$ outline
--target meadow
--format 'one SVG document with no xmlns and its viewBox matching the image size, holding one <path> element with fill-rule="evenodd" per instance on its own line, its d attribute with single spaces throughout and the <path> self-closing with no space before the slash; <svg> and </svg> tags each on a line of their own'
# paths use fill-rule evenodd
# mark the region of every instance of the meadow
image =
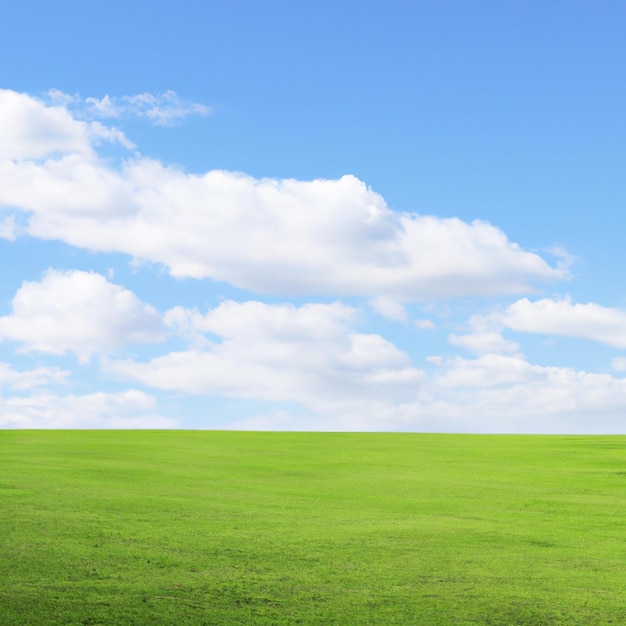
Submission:
<svg viewBox="0 0 626 626">
<path fill-rule="evenodd" d="M 0 431 L 0 625 L 105 624 L 135 625 L 368 624 L 383 625 L 577 625 L 626 624 L 626 436 L 527 436 L 169 431 Z"/>
</svg>

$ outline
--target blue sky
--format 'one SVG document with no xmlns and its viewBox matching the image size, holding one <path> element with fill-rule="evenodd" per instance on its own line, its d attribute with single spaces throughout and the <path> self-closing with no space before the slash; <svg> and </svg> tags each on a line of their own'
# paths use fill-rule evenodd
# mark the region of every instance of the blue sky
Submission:
<svg viewBox="0 0 626 626">
<path fill-rule="evenodd" d="M 623 287 L 626 147 L 626 46 L 623 35 L 626 8 L 622 2 L 355 2 L 25 2 L 4 9 L 0 32 L 6 53 L 0 67 L 0 427 L 61 428 L 153 427 L 490 432 L 626 432 L 626 293 Z"/>
</svg>

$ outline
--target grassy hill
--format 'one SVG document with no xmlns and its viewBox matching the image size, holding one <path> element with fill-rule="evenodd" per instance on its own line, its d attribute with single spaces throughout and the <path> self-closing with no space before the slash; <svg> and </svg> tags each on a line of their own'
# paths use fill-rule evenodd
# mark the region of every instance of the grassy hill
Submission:
<svg viewBox="0 0 626 626">
<path fill-rule="evenodd" d="M 0 625 L 90 624 L 151 625 L 311 624 L 444 625 L 567 625 L 626 624 L 626 437 L 498 436 L 391 434 L 97 431 L 0 431 Z"/>
</svg>

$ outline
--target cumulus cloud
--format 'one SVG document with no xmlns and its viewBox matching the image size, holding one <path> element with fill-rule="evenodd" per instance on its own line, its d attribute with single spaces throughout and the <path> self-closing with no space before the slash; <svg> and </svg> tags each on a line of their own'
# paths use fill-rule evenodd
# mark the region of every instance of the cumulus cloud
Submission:
<svg viewBox="0 0 626 626">
<path fill-rule="evenodd" d="M 611 307 L 605 307 L 592 302 L 584 304 L 573 303 L 568 297 L 563 299 L 555 299 L 545 298 L 535 301 L 524 298 L 518 300 L 502 311 L 489 314 L 473 316 L 469 321 L 468 325 L 472 332 L 465 335 L 450 335 L 449 339 L 452 344 L 469 348 L 478 353 L 492 352 L 509 353 L 516 352 L 519 346 L 503 337 L 501 332 L 506 329 L 522 332 L 574 337 L 596 341 L 615 348 L 626 348 L 626 311 Z"/>
<path fill-rule="evenodd" d="M 312 181 L 257 179 L 240 173 L 212 171 L 200 175 L 190 174 L 135 155 L 118 168 L 96 157 L 96 138 L 115 140 L 117 132 L 76 119 L 64 106 L 46 106 L 27 95 L 4 91 L 6 100 L 27 104 L 0 108 L 4 132 L 10 141 L 0 144 L 0 207 L 17 209 L 27 216 L 26 232 L 41 239 L 56 239 L 88 250 L 125 253 L 138 260 L 162 264 L 176 277 L 212 278 L 258 293 L 288 295 L 358 295 L 398 302 L 471 295 L 479 296 L 526 293 L 542 282 L 568 278 L 567 269 L 551 266 L 539 255 L 523 250 L 492 224 L 390 211 L 383 198 L 354 176 Z M 12 138 L 15 119 L 22 130 Z M 24 110 L 30 111 L 26 123 L 19 122 Z M 28 160 L 48 156 L 45 162 Z"/>
<path fill-rule="evenodd" d="M 622 348 L 626 347 L 626 311 L 610 307 L 605 307 L 595 303 L 579 304 L 572 303 L 570 298 L 555 300 L 546 298 L 534 302 L 524 298 L 509 306 L 501 317 L 501 323 L 507 327 L 519 331 L 576 337 L 594 340 L 613 347 Z"/>
<path fill-rule="evenodd" d="M 7 184 L 0 192 L 0 201 L 30 211 L 29 234 L 45 239 L 57 239 L 90 250 L 127 253 L 135 258 L 163 264 L 177 277 L 211 278 L 259 293 L 290 294 L 375 295 L 413 300 L 441 297 L 526 292 L 533 283 L 565 277 L 562 271 L 550 267 L 537 255 L 523 251 L 507 240 L 503 233 L 489 224 L 394 213 L 387 208 L 381 197 L 352 175 L 333 181 L 293 181 L 257 180 L 244 175 L 215 171 L 195 177 L 145 160 L 130 162 L 120 174 L 74 157 L 60 161 L 27 167 L 4 167 Z"/>
<path fill-rule="evenodd" d="M 40 159 L 51 155 L 72 153 L 85 157 L 92 154 L 87 123 L 76 120 L 67 109 L 61 106 L 47 106 L 31 96 L 0 88 L 0 160 Z"/>
<path fill-rule="evenodd" d="M 100 274 L 75 270 L 65 271 L 48 270 L 40 281 L 33 282 L 25 281 L 13 297 L 11 315 L 0 317 L 0 338 L 21 342 L 23 350 L 59 355 L 69 352 L 75 353 L 81 362 L 87 362 L 93 354 L 112 352 L 127 343 L 144 343 L 162 340 L 161 319 L 153 308 L 143 303 L 129 290 L 109 282 Z"/>
<path fill-rule="evenodd" d="M 177 422 L 159 415 L 156 411 L 156 404 L 153 397 L 145 393 L 133 389 L 118 393 L 97 393 L 85 395 L 74 395 L 58 396 L 50 394 L 32 395 L 28 397 L 20 397 L 0 398 L 0 428 L 27 428 L 31 429 L 64 428 L 174 428 L 178 426 Z"/>
<path fill-rule="evenodd" d="M 293 415 L 282 409 L 235 421 L 233 428 L 332 430 L 376 430 L 492 432 L 626 432 L 623 413 L 626 402 L 626 380 L 608 375 L 532 364 L 519 354 L 484 354 L 475 359 L 429 357 L 438 368 L 430 375 L 412 365 L 408 355 L 378 335 L 355 332 L 356 310 L 338 303 L 300 306 L 227 301 L 205 314 L 182 308 L 172 309 L 166 316 L 169 325 L 195 343 L 192 349 L 167 354 L 149 361 L 117 360 L 103 362 L 104 372 L 160 389 L 180 390 L 196 394 L 298 404 L 304 411 Z"/>
<path fill-rule="evenodd" d="M 119 129 L 105 126 L 99 122 L 92 123 L 76 119 L 65 106 L 50 106 L 28 95 L 0 88 L 0 162 L 9 161 L 39 160 L 49 158 L 60 158 L 64 155 L 75 155 L 82 160 L 92 160 L 96 155 L 93 147 L 102 141 L 117 142 L 127 147 L 134 147 Z"/>
<path fill-rule="evenodd" d="M 129 360 L 109 361 L 105 363 L 105 371 L 161 389 L 173 389 L 202 394 L 275 401 L 297 401 L 312 407 L 322 407 L 354 396 L 369 397 L 374 393 L 382 397 L 402 397 L 424 375 L 411 366 L 407 355 L 379 335 L 357 333 L 351 327 L 357 311 L 342 304 L 310 304 L 299 307 L 290 304 L 272 305 L 254 301 L 241 303 L 226 301 L 204 315 L 196 311 L 179 308 L 169 311 L 165 318 L 172 328 L 178 328 L 185 337 L 199 332 L 205 336 L 203 344 L 195 340 L 193 349 L 168 354 L 144 363 Z"/>
</svg>

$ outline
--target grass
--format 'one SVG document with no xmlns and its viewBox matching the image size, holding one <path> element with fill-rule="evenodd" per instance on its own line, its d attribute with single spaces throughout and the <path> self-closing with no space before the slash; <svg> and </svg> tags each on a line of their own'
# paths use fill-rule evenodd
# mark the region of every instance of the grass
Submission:
<svg viewBox="0 0 626 626">
<path fill-rule="evenodd" d="M 398 434 L 354 434 L 104 431 L 0 431 L 0 625 L 62 624 L 179 625 L 291 624 L 461 625 L 577 625 L 626 624 L 626 437 L 494 436 Z"/>
</svg>

